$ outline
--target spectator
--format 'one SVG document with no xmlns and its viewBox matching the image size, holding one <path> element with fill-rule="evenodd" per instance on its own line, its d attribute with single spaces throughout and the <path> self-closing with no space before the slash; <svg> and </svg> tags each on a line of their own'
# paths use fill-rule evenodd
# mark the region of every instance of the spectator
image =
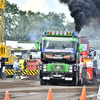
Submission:
<svg viewBox="0 0 100 100">
<path fill-rule="evenodd" d="M 27 57 L 24 62 L 24 69 L 28 68 L 27 67 L 27 60 L 28 62 Z"/>
<path fill-rule="evenodd" d="M 22 75 L 22 69 L 18 67 L 20 66 L 19 62 L 19 59 L 17 58 L 13 65 L 14 73 L 18 70 L 20 70 L 20 75 Z"/>
<path fill-rule="evenodd" d="M 3 58 L 2 60 L 2 56 L 0 56 L 0 79 L 2 79 L 2 69 L 5 64 Z"/>
<path fill-rule="evenodd" d="M 90 48 L 90 52 L 94 51 L 92 45 Z"/>
</svg>

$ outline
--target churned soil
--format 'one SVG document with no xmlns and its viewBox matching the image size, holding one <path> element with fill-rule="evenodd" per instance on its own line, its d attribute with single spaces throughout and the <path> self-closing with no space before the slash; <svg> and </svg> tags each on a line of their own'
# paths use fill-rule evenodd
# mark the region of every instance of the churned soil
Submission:
<svg viewBox="0 0 100 100">
<path fill-rule="evenodd" d="M 4 80 L 0 80 L 0 100 L 4 100 L 6 91 L 9 91 L 9 96 L 10 100 L 47 100 L 49 88 L 50 89 L 52 90 L 52 99 L 55 100 L 80 100 L 81 95 L 83 87 L 84 86 L 78 86 L 62 85 L 45 85 L 41 86 L 39 82 L 39 79 L 27 79 L 23 80 L 19 79 L 9 79 L 9 78 Z M 99 82 L 98 80 L 98 84 L 92 85 L 94 84 L 91 84 L 87 86 L 86 87 L 86 97 L 87 99 L 85 100 L 96 100 L 97 98 L 98 91 L 99 87 Z"/>
</svg>

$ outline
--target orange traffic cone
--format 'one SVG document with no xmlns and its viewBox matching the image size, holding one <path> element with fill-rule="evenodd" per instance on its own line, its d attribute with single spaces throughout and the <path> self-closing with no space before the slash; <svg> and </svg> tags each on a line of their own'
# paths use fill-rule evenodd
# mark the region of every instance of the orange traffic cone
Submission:
<svg viewBox="0 0 100 100">
<path fill-rule="evenodd" d="M 9 93 L 10 92 L 6 91 L 5 98 L 4 100 L 9 100 Z"/>
<path fill-rule="evenodd" d="M 52 91 L 53 90 L 49 89 L 47 100 L 52 100 Z"/>
<path fill-rule="evenodd" d="M 81 96 L 80 100 L 86 100 L 86 86 L 84 85 L 81 95 Z"/>
</svg>

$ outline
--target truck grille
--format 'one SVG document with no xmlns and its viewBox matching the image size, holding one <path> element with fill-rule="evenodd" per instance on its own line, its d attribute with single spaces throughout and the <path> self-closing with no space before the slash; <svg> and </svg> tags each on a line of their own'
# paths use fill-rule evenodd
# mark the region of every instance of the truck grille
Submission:
<svg viewBox="0 0 100 100">
<path fill-rule="evenodd" d="M 58 72 L 68 72 L 69 70 L 69 68 L 67 64 L 48 64 L 47 67 L 47 71 Z"/>
<path fill-rule="evenodd" d="M 54 65 L 52 66 L 51 67 L 51 71 L 56 72 L 64 72 L 65 69 L 63 65 Z"/>
</svg>

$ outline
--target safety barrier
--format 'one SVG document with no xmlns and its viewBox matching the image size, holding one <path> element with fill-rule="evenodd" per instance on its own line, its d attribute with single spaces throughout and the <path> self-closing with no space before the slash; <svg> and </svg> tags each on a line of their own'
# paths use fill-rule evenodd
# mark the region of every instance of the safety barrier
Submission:
<svg viewBox="0 0 100 100">
<path fill-rule="evenodd" d="M 26 75 L 36 75 L 40 72 L 37 70 L 28 70 L 28 74 Z"/>
<path fill-rule="evenodd" d="M 6 75 L 14 75 L 14 70 L 12 69 L 5 69 Z"/>
<path fill-rule="evenodd" d="M 36 75 L 40 72 L 38 70 L 22 70 L 22 75 Z M 5 69 L 6 75 L 14 75 L 14 70 L 12 69 Z M 19 72 L 21 71 L 19 70 L 18 70 Z"/>
</svg>

